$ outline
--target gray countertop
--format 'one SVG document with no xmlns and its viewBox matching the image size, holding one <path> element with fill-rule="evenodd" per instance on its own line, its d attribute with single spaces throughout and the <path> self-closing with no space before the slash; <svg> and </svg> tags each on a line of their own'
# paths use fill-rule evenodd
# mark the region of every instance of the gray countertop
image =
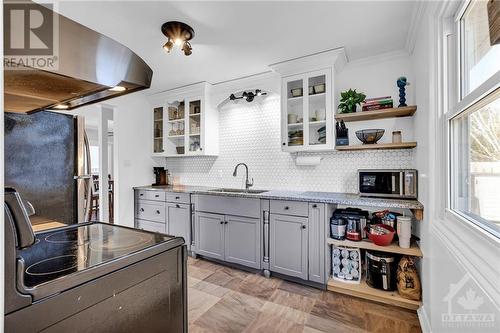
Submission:
<svg viewBox="0 0 500 333">
<path fill-rule="evenodd" d="M 410 200 L 360 197 L 358 194 L 330 192 L 300 191 L 278 190 L 272 190 L 257 194 L 241 193 L 211 192 L 215 187 L 179 185 L 173 186 L 169 185 L 167 186 L 146 186 L 134 187 L 134 189 L 155 190 L 170 192 L 179 192 L 197 194 L 206 194 L 224 196 L 254 198 L 276 200 L 283 200 L 304 201 L 320 203 L 327 203 L 351 206 L 365 206 L 385 208 L 416 209 L 424 209 L 423 205 L 418 200 Z"/>
</svg>

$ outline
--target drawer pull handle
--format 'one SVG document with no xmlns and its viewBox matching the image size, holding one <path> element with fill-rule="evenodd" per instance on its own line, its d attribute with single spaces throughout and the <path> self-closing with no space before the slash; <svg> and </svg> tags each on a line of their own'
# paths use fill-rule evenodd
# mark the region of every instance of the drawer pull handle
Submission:
<svg viewBox="0 0 500 333">
<path fill-rule="evenodd" d="M 315 204 L 314 203 L 312 207 L 314 208 L 317 208 L 317 205 Z"/>
<path fill-rule="evenodd" d="M 289 210 L 289 207 L 287 206 L 284 207 L 285 210 Z"/>
<path fill-rule="evenodd" d="M 180 208 L 180 205 L 178 204 L 176 204 L 176 208 Z"/>
<path fill-rule="evenodd" d="M 157 194 L 154 196 L 157 198 L 159 198 L 159 195 Z"/>
<path fill-rule="evenodd" d="M 160 214 L 160 211 L 158 210 L 155 211 L 157 212 L 155 213 Z"/>
<path fill-rule="evenodd" d="M 175 199 L 178 200 L 181 198 L 178 196 L 176 196 Z"/>
<path fill-rule="evenodd" d="M 306 229 L 306 225 L 302 225 L 301 227 L 302 229 Z"/>
<path fill-rule="evenodd" d="M 141 196 L 142 196 L 145 194 L 143 193 L 138 194 Z"/>
<path fill-rule="evenodd" d="M 140 208 L 140 211 L 143 212 L 144 212 L 144 208 Z"/>
</svg>

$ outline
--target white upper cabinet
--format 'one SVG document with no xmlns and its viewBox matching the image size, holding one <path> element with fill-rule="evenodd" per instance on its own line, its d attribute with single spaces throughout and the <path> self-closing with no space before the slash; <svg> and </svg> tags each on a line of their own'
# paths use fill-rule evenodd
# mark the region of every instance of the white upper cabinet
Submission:
<svg viewBox="0 0 500 333">
<path fill-rule="evenodd" d="M 282 149 L 289 152 L 308 151 L 329 150 L 334 148 L 334 124 L 335 102 L 333 94 L 334 75 L 346 61 L 344 49 L 337 49 L 271 65 L 272 69 L 282 75 L 281 100 L 281 123 Z"/>
<path fill-rule="evenodd" d="M 157 94 L 151 97 L 153 114 L 153 129 L 152 138 L 153 156 L 164 157 L 174 157 L 207 155 L 214 156 L 218 155 L 218 116 L 217 109 L 210 104 L 210 84 L 204 82 Z"/>
</svg>

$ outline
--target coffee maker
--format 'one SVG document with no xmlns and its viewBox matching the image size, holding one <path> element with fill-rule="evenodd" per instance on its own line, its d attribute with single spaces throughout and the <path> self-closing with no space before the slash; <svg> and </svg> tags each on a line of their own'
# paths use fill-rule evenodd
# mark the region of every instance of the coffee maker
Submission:
<svg viewBox="0 0 500 333">
<path fill-rule="evenodd" d="M 168 185 L 168 170 L 164 170 L 166 169 L 163 167 L 154 167 L 155 183 L 151 185 L 153 186 L 157 186 Z"/>
</svg>

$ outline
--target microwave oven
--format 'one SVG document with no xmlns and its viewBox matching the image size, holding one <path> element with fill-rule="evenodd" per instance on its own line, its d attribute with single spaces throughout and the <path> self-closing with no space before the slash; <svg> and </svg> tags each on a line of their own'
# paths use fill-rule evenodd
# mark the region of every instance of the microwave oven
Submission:
<svg viewBox="0 0 500 333">
<path fill-rule="evenodd" d="M 417 170 L 411 169 L 379 169 L 364 169 L 362 170 L 358 170 L 359 186 L 359 195 L 367 197 L 381 197 L 392 198 L 417 199 L 418 192 L 417 179 Z"/>
</svg>

